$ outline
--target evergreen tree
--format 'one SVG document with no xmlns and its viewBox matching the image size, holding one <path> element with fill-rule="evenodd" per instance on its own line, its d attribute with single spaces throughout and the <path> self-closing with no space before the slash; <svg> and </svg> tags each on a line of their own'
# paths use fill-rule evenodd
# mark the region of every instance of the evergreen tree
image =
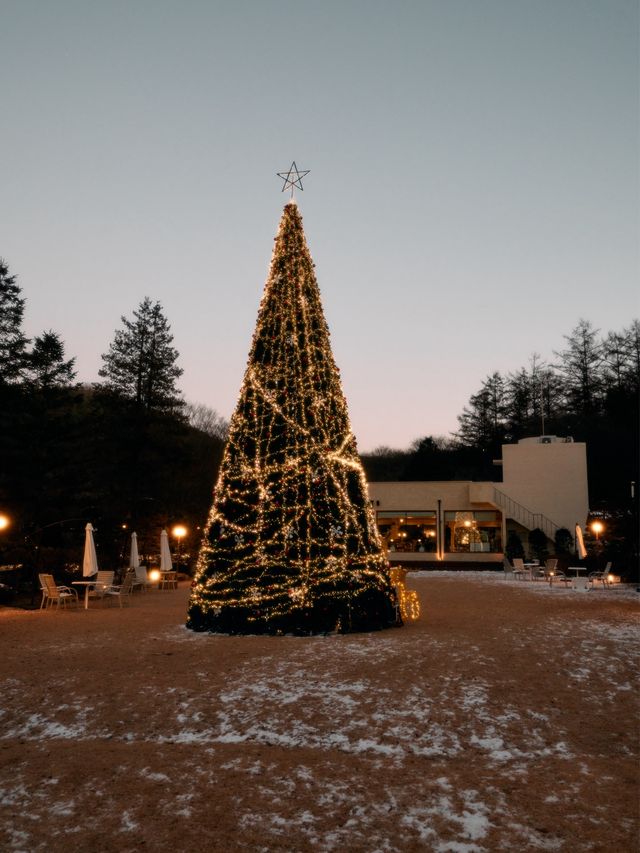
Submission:
<svg viewBox="0 0 640 853">
<path fill-rule="evenodd" d="M 603 385 L 602 369 L 603 357 L 603 347 L 597 336 L 598 332 L 594 329 L 589 321 L 582 319 L 569 336 L 564 336 L 569 346 L 566 350 L 554 353 L 561 358 L 557 368 L 564 379 L 568 406 L 573 415 L 589 416 L 599 411 L 601 404 Z"/>
<path fill-rule="evenodd" d="M 116 331 L 108 353 L 102 355 L 104 365 L 98 374 L 106 380 L 105 387 L 125 398 L 134 401 L 138 407 L 146 411 L 175 411 L 185 405 L 175 384 L 184 371 L 177 366 L 178 352 L 171 346 L 173 338 L 170 332 L 170 327 L 159 302 L 154 303 L 146 296 L 137 310 L 133 312 L 134 319 L 121 318 L 124 328 Z"/>
<path fill-rule="evenodd" d="M 564 415 L 564 394 L 561 381 L 557 374 L 541 360 L 539 354 L 535 353 L 530 358 L 529 367 L 508 375 L 505 392 L 505 398 L 503 411 L 507 426 L 507 440 L 514 441 L 528 435 L 536 435 L 549 432 L 555 429 Z"/>
<path fill-rule="evenodd" d="M 28 341 L 22 330 L 25 300 L 21 295 L 21 288 L 16 283 L 16 275 L 9 275 L 9 268 L 4 260 L 0 257 L 0 385 L 14 384 L 21 381 L 26 359 L 26 348 Z"/>
<path fill-rule="evenodd" d="M 32 350 L 28 355 L 26 361 L 27 366 L 26 377 L 27 383 L 32 389 L 46 391 L 55 388 L 63 388 L 71 385 L 76 374 L 73 368 L 76 359 L 64 360 L 64 345 L 58 334 L 52 331 L 47 331 L 34 339 Z"/>
<path fill-rule="evenodd" d="M 507 402 L 506 406 L 508 426 L 508 439 L 515 440 L 526 435 L 531 431 L 535 418 L 536 402 L 536 388 L 529 373 L 524 367 L 518 371 L 508 375 L 506 393 Z"/>
<path fill-rule="evenodd" d="M 463 408 L 463 412 L 458 418 L 460 426 L 457 436 L 463 444 L 494 452 L 498 450 L 505 438 L 507 405 L 505 381 L 499 372 L 495 372 L 486 378 L 480 391 L 471 397 L 469 406 Z"/>
<path fill-rule="evenodd" d="M 616 343 L 616 350 L 621 350 L 620 365 L 620 375 L 619 384 L 631 392 L 637 394 L 640 389 L 640 321 L 636 319 L 628 329 L 624 329 L 620 335 L 611 334 L 605 344 L 605 349 L 607 353 L 607 360 L 610 365 L 611 354 L 611 342 L 612 337 Z M 618 353 L 616 352 L 615 357 L 617 362 Z"/>
<path fill-rule="evenodd" d="M 284 208 L 240 396 L 229 430 L 229 437 L 200 554 L 189 609 L 189 628 L 227 633 L 327 632 L 385 628 L 396 623 L 393 593 L 379 536 L 368 500 L 366 481 L 358 455 L 320 301 L 320 295 L 297 206 L 291 201 Z"/>
</svg>

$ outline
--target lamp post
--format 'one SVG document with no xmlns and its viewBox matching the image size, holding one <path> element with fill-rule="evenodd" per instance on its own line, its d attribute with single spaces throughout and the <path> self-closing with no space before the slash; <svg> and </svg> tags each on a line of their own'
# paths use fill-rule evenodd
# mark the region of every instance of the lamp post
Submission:
<svg viewBox="0 0 640 853">
<path fill-rule="evenodd" d="M 596 541 L 599 541 L 600 532 L 601 534 L 604 529 L 604 526 L 602 522 L 598 521 L 594 521 L 591 525 L 591 529 L 593 533 L 594 533 L 596 537 Z"/>
<path fill-rule="evenodd" d="M 172 529 L 172 534 L 177 540 L 176 562 L 179 566 L 180 562 L 181 544 L 183 539 L 186 535 L 188 531 L 186 527 L 182 525 L 175 525 Z"/>
</svg>

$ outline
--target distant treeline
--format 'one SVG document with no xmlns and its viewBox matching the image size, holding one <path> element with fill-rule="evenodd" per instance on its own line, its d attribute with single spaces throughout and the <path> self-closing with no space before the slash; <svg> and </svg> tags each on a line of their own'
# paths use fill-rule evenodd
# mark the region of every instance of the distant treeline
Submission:
<svg viewBox="0 0 640 853">
<path fill-rule="evenodd" d="M 64 345 L 56 331 L 48 331 L 30 341 L 23 332 L 24 298 L 6 264 L 0 260 L 0 443 L 3 461 L 0 470 L 0 510 L 11 522 L 0 539 L 0 563 L 36 561 L 41 568 L 59 561 L 62 553 L 70 560 L 80 558 L 84 524 L 90 520 L 98 529 L 96 542 L 108 566 L 118 565 L 127 549 L 130 530 L 137 529 L 142 553 L 158 551 L 160 529 L 177 521 L 187 522 L 191 535 L 185 546 L 194 550 L 211 501 L 212 488 L 224 446 L 227 425 L 216 412 L 204 406 L 184 403 L 176 384 L 182 371 L 177 365 L 178 354 L 160 304 L 145 298 L 130 320 L 124 317 L 104 358 L 99 383 L 80 387 L 75 381 L 74 358 L 66 359 Z"/>
<path fill-rule="evenodd" d="M 368 477 L 372 480 L 500 479 L 500 472 L 491 462 L 501 456 L 501 445 L 529 436 L 554 434 L 586 442 L 591 506 L 594 510 L 615 511 L 631 507 L 631 482 L 638 482 L 640 354 L 640 323 L 636 320 L 626 329 L 601 337 L 588 321 L 582 320 L 565 340 L 565 348 L 556 352 L 554 364 L 543 363 L 535 353 L 528 366 L 507 375 L 495 372 L 487 377 L 459 416 L 459 431 L 448 437 L 437 436 L 418 439 L 407 451 L 382 447 L 362 457 Z"/>
</svg>

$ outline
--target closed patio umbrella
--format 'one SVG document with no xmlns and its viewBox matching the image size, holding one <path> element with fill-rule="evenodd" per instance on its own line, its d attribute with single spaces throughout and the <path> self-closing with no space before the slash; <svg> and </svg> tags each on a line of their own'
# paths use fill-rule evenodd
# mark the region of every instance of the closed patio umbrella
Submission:
<svg viewBox="0 0 640 853">
<path fill-rule="evenodd" d="M 83 561 L 83 577 L 90 577 L 94 575 L 98 572 L 98 564 L 97 557 L 93 535 L 94 529 L 91 523 L 87 523 L 85 530 L 85 543 Z"/>
<path fill-rule="evenodd" d="M 587 557 L 587 552 L 584 543 L 582 528 L 579 524 L 575 524 L 575 533 L 576 549 L 578 558 L 582 560 Z"/>
<path fill-rule="evenodd" d="M 140 563 L 138 548 L 137 538 L 137 534 L 134 530 L 131 535 L 130 553 L 129 562 L 129 568 L 136 569 L 139 567 Z"/>
<path fill-rule="evenodd" d="M 163 572 L 172 571 L 172 561 L 170 551 L 167 531 L 163 529 L 161 534 L 160 557 L 160 570 Z"/>
</svg>

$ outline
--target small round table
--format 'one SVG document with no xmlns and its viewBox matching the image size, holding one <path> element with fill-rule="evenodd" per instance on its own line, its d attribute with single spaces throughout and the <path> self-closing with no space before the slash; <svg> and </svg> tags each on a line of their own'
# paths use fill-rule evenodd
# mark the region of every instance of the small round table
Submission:
<svg viewBox="0 0 640 853">
<path fill-rule="evenodd" d="M 84 609 L 87 610 L 88 606 L 89 594 L 90 588 L 96 585 L 96 579 L 91 581 L 72 581 L 72 585 L 85 586 L 84 605 Z"/>
</svg>

